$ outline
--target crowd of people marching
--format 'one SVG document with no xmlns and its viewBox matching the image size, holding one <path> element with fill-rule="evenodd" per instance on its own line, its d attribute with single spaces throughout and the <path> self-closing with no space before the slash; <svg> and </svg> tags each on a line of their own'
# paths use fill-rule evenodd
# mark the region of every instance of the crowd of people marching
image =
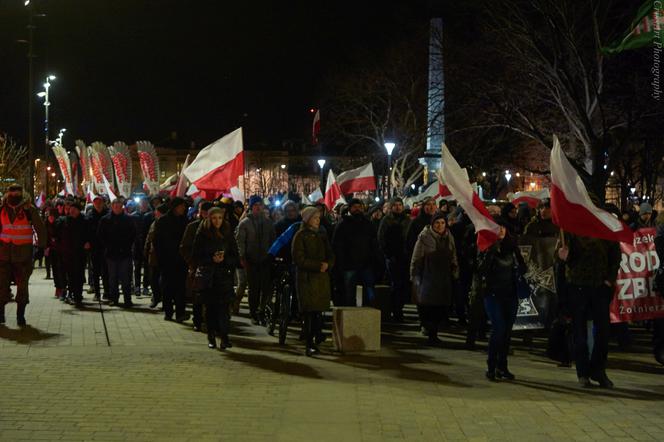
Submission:
<svg viewBox="0 0 664 442">
<path fill-rule="evenodd" d="M 53 279 L 55 297 L 76 307 L 83 306 L 84 285 L 87 280 L 94 301 L 131 309 L 134 297 L 151 296 L 150 309 L 162 308 L 165 321 L 188 322 L 187 304 L 191 304 L 193 329 L 207 332 L 209 348 L 231 348 L 230 316 L 237 313 L 247 288 L 250 319 L 256 325 L 263 323 L 273 289 L 275 257 L 291 268 L 307 356 L 315 355 L 323 339 L 324 312 L 334 306 L 356 306 L 356 286 L 362 286 L 363 305 L 375 305 L 378 284 L 389 283 L 389 311 L 383 319 L 398 323 L 404 321 L 404 304 L 415 303 L 423 333 L 430 345 L 440 345 L 439 331 L 455 317 L 457 325 L 467 329 L 466 346 L 473 348 L 477 339 L 485 339 L 490 324 L 486 378 L 514 380 L 508 366 L 511 332 L 517 312 L 519 286 L 526 269 L 517 244 L 520 235 L 561 238 L 556 250 L 556 260 L 566 287 L 560 310 L 570 317 L 573 331 L 572 355 L 580 384 L 589 387 L 592 379 L 606 389 L 613 386 L 606 374 L 609 336 L 609 304 L 613 295 L 620 258 L 619 245 L 607 241 L 564 234 L 552 223 L 549 202 L 544 199 L 534 212 L 526 205 L 488 206 L 488 210 L 501 227 L 499 239 L 487 251 L 477 251 L 475 229 L 466 214 L 452 201 L 426 199 L 409 209 L 398 196 L 382 204 L 370 205 L 356 198 L 330 212 L 323 203 L 305 207 L 290 200 L 278 206 L 254 195 L 246 203 L 225 197 L 211 201 L 156 196 L 108 201 L 97 195 L 90 204 L 72 197 L 49 200 L 39 210 L 24 199 L 22 187 L 14 185 L 4 195 L 0 212 L 0 324 L 5 322 L 4 305 L 11 301 L 10 281 L 16 285 L 17 325 L 26 325 L 25 312 L 29 300 L 28 281 L 34 265 L 45 265 L 47 279 Z M 614 208 L 606 208 L 636 228 L 658 226 L 657 253 L 664 257 L 664 215 L 657 216 L 646 202 L 637 213 L 620 213 Z M 589 353 L 587 320 L 593 320 L 593 346 Z"/>
</svg>

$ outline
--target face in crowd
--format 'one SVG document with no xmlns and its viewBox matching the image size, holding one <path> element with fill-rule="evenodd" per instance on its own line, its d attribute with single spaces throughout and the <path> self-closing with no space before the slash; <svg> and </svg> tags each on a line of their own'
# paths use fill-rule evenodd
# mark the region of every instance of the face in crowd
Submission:
<svg viewBox="0 0 664 442">
<path fill-rule="evenodd" d="M 399 201 L 397 201 L 392 203 L 391 204 L 391 209 L 390 209 L 393 214 L 400 215 L 402 212 L 403 214 L 404 208 L 403 203 Z"/>
<path fill-rule="evenodd" d="M 22 202 L 23 198 L 22 190 L 18 189 L 16 189 L 8 191 L 7 196 L 7 202 L 9 206 L 16 207 Z"/>
<path fill-rule="evenodd" d="M 425 203 L 423 207 L 424 213 L 430 216 L 434 215 L 436 211 L 436 204 L 434 200 L 430 199 Z"/>
<path fill-rule="evenodd" d="M 112 202 L 111 207 L 112 213 L 116 215 L 119 215 L 123 213 L 123 205 L 121 201 L 117 200 Z"/>
<path fill-rule="evenodd" d="M 321 218 L 320 213 L 318 212 L 311 216 L 311 217 L 307 223 L 309 227 L 313 228 L 312 229 L 317 231 L 319 229 Z"/>
<path fill-rule="evenodd" d="M 258 216 L 262 214 L 264 211 L 264 207 L 262 203 L 258 202 L 256 203 L 254 203 L 251 208 L 251 211 L 254 216 Z"/>
<path fill-rule="evenodd" d="M 214 212 L 210 218 L 210 222 L 213 227 L 217 229 L 220 229 L 223 223 L 224 219 L 224 213 L 220 212 Z"/>
<path fill-rule="evenodd" d="M 383 212 L 380 210 L 374 210 L 376 211 L 372 212 L 371 219 L 375 220 L 379 220 L 382 219 L 383 215 Z"/>
<path fill-rule="evenodd" d="M 549 206 L 545 206 L 540 208 L 540 215 L 541 219 L 546 220 L 550 220 L 551 218 L 551 210 Z"/>
<path fill-rule="evenodd" d="M 179 216 L 184 216 L 186 211 L 186 205 L 184 204 L 179 204 L 173 208 L 173 214 L 176 216 L 181 217 Z"/>
<path fill-rule="evenodd" d="M 447 225 L 445 218 L 440 217 L 442 218 L 435 219 L 437 220 L 432 224 L 432 228 L 434 232 L 440 235 L 444 234 L 446 229 Z"/>
<path fill-rule="evenodd" d="M 349 208 L 349 213 L 351 216 L 362 215 L 364 211 L 364 205 L 360 203 L 353 203 Z"/>
<path fill-rule="evenodd" d="M 93 202 L 93 206 L 96 211 L 98 212 L 102 212 L 104 208 L 105 204 L 104 200 L 101 198 L 95 198 Z"/>
<path fill-rule="evenodd" d="M 284 213 L 286 218 L 290 220 L 296 220 L 298 216 L 298 211 L 294 204 L 290 204 L 286 206 Z"/>
</svg>

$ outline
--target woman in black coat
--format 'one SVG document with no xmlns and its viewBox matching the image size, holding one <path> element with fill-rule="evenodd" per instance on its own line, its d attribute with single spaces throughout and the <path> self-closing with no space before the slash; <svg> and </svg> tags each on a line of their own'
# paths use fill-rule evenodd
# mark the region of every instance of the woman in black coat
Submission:
<svg viewBox="0 0 664 442">
<path fill-rule="evenodd" d="M 229 339 L 230 307 L 234 299 L 234 274 L 239 265 L 239 255 L 236 242 L 229 224 L 224 221 L 223 211 L 216 206 L 208 212 L 208 218 L 202 222 L 196 234 L 193 245 L 193 254 L 198 265 L 194 284 L 196 289 L 200 290 L 201 297 L 206 309 L 206 319 L 208 338 L 208 347 L 212 349 L 216 347 L 216 337 L 221 337 L 220 349 L 230 348 L 232 346 Z"/>
</svg>

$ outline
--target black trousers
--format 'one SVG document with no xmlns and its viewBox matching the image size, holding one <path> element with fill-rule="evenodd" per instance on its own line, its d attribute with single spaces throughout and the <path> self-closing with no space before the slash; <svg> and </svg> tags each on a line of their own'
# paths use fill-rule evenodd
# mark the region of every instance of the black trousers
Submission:
<svg viewBox="0 0 664 442">
<path fill-rule="evenodd" d="M 568 285 L 569 300 L 571 304 L 574 340 L 574 353 L 577 373 L 577 377 L 588 377 L 601 373 L 605 370 L 608 356 L 610 317 L 609 308 L 613 293 L 612 289 L 608 287 L 587 287 Z M 587 323 L 588 319 L 593 321 L 594 339 L 593 352 L 589 355 L 588 340 L 588 330 Z"/>
<path fill-rule="evenodd" d="M 103 253 L 103 251 L 95 251 L 91 253 L 92 284 L 94 291 L 96 297 L 100 297 L 102 284 L 103 284 L 104 297 L 108 295 L 108 272 L 107 263 Z"/>
<path fill-rule="evenodd" d="M 152 302 L 156 304 L 162 301 L 161 279 L 161 275 L 160 268 L 156 266 L 150 266 L 149 271 L 150 286 L 152 293 Z"/>
<path fill-rule="evenodd" d="M 389 258 L 386 260 L 386 264 L 391 286 L 391 294 L 392 312 L 395 317 L 399 317 L 403 316 L 403 307 L 410 297 L 410 287 L 408 269 L 408 264 L 405 258 Z"/>
<path fill-rule="evenodd" d="M 187 271 L 184 266 L 171 266 L 162 268 L 161 276 L 163 303 L 163 307 L 166 318 L 172 318 L 175 308 L 176 319 L 184 317 L 185 313 L 185 282 Z"/>
<path fill-rule="evenodd" d="M 86 258 L 84 252 L 79 255 L 69 256 L 62 256 L 62 260 L 66 275 L 68 292 L 73 298 L 76 303 L 81 302 L 82 300 L 83 287 L 85 279 L 85 266 Z"/>
<path fill-rule="evenodd" d="M 440 323 L 447 317 L 448 306 L 441 306 L 425 305 L 418 305 L 417 308 L 421 323 L 429 335 L 434 335 L 438 332 Z"/>
<path fill-rule="evenodd" d="M 249 263 L 246 273 L 249 291 L 248 297 L 251 316 L 264 313 L 265 307 L 271 296 L 272 287 L 271 274 L 271 265 L 267 260 L 259 263 Z"/>
<path fill-rule="evenodd" d="M 52 261 L 53 277 L 55 288 L 63 290 L 67 288 L 67 281 L 66 272 L 62 258 L 58 252 L 51 250 L 50 255 Z"/>
<path fill-rule="evenodd" d="M 208 338 L 212 340 L 219 336 L 223 341 L 228 341 L 228 337 L 230 326 L 230 302 L 209 302 L 205 304 L 205 319 L 206 321 Z"/>
<path fill-rule="evenodd" d="M 134 289 L 137 291 L 142 288 L 140 287 L 147 288 L 148 284 L 148 270 L 146 261 L 144 258 L 142 253 L 135 253 L 133 258 L 134 268 Z"/>
<path fill-rule="evenodd" d="M 304 332 L 307 348 L 311 348 L 314 344 L 314 339 L 322 335 L 323 329 L 323 319 L 322 312 L 314 311 L 303 312 L 304 318 Z"/>
</svg>

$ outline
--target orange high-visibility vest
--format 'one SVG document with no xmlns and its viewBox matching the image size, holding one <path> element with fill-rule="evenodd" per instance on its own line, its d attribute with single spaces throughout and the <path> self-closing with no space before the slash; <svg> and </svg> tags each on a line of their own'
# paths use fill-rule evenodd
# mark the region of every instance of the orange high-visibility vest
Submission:
<svg viewBox="0 0 664 442">
<path fill-rule="evenodd" d="M 33 231 L 31 223 L 22 208 L 18 213 L 12 224 L 7 211 L 4 207 L 0 212 L 0 224 L 2 225 L 2 229 L 0 232 L 0 241 L 6 243 L 11 243 L 17 245 L 31 245 L 33 242 Z"/>
</svg>

